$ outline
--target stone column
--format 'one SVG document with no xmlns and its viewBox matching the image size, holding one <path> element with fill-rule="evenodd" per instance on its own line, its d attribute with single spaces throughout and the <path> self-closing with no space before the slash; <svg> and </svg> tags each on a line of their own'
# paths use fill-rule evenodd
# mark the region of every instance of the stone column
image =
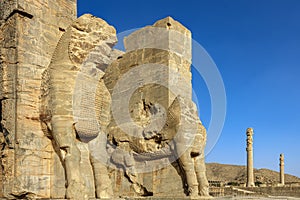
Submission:
<svg viewBox="0 0 300 200">
<path fill-rule="evenodd" d="M 247 138 L 247 149 L 246 147 L 247 155 L 247 182 L 246 186 L 249 187 L 253 187 L 255 186 L 254 181 L 253 163 L 253 130 L 252 128 L 248 128 L 246 132 Z"/>
<path fill-rule="evenodd" d="M 284 154 L 280 154 L 280 160 L 279 158 L 280 162 L 279 166 L 280 164 L 280 184 L 283 185 L 285 184 L 284 177 Z"/>
</svg>

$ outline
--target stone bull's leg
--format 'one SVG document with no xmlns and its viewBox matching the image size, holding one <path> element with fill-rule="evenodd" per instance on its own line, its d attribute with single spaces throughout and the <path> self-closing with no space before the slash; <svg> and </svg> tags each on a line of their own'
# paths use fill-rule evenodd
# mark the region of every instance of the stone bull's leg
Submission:
<svg viewBox="0 0 300 200">
<path fill-rule="evenodd" d="M 132 186 L 135 192 L 140 195 L 144 195 L 145 193 L 144 188 L 143 188 L 141 183 L 140 185 L 138 178 L 138 174 L 136 172 L 135 165 L 135 161 L 132 154 L 128 153 L 129 154 L 124 155 L 125 164 L 124 169 L 125 167 L 125 172 L 129 179 L 132 183 Z"/>
<path fill-rule="evenodd" d="M 144 189 L 138 180 L 138 174 L 136 173 L 135 166 L 135 161 L 132 153 L 122 149 L 128 149 L 129 145 L 128 142 L 120 142 L 118 147 L 116 149 L 112 154 L 112 161 L 116 164 L 123 167 L 125 173 L 128 179 L 132 184 L 132 186 L 135 192 L 140 195 L 144 195 L 146 191 Z"/>
<path fill-rule="evenodd" d="M 185 176 L 188 187 L 189 196 L 194 197 L 198 196 L 198 184 L 194 166 L 194 161 L 191 157 L 189 149 L 187 149 L 179 158 L 179 162 L 185 174 Z"/>
<path fill-rule="evenodd" d="M 206 175 L 206 170 L 204 156 L 204 152 L 201 152 L 200 155 L 199 155 L 194 158 L 195 166 L 195 170 L 199 186 L 199 195 L 202 196 L 209 196 L 209 184 Z"/>
<path fill-rule="evenodd" d="M 113 193 L 111 181 L 108 175 L 107 166 L 106 167 L 108 157 L 106 149 L 107 139 L 105 134 L 103 133 L 98 133 L 100 134 L 96 138 L 89 142 L 89 147 L 91 164 L 92 164 L 95 182 L 95 184 L 96 194 L 97 198 L 109 198 L 113 197 Z"/>
<path fill-rule="evenodd" d="M 96 194 L 97 198 L 109 198 L 113 197 L 113 193 L 111 185 L 111 181 L 108 175 L 107 169 L 105 165 L 98 160 L 94 158 L 91 155 L 91 163 L 93 167 L 94 173 Z"/>
<path fill-rule="evenodd" d="M 65 170 L 67 182 L 66 198 L 71 199 L 76 199 L 80 200 L 84 199 L 88 199 L 87 191 L 85 187 L 84 181 L 80 173 L 80 152 L 76 144 L 76 135 L 73 123 L 73 119 L 68 116 L 53 116 L 51 121 L 52 131 L 53 138 L 60 149 L 60 155 L 62 159 Z"/>
</svg>

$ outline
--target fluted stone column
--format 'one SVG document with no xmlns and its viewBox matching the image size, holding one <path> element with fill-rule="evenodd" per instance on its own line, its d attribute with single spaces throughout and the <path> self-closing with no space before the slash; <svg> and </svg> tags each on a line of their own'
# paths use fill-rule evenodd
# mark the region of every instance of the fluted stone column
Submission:
<svg viewBox="0 0 300 200">
<path fill-rule="evenodd" d="M 280 162 L 279 166 L 280 164 L 280 184 L 283 185 L 285 184 L 284 175 L 284 154 L 280 154 L 280 160 L 279 158 Z"/>
<path fill-rule="evenodd" d="M 252 128 L 248 128 L 246 132 L 247 138 L 247 149 L 246 147 L 247 155 L 247 182 L 246 186 L 249 187 L 253 187 L 255 186 L 254 181 L 253 163 L 253 130 Z"/>
</svg>

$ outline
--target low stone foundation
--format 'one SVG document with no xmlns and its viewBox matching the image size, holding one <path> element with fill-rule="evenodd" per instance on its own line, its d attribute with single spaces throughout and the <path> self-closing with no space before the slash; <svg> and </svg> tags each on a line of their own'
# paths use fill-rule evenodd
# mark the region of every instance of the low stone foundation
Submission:
<svg viewBox="0 0 300 200">
<path fill-rule="evenodd" d="M 269 186 L 271 187 L 255 187 L 251 188 L 243 187 L 239 187 L 240 189 L 244 189 L 250 191 L 252 191 L 256 193 L 265 194 L 271 196 L 277 196 L 294 197 L 299 197 L 300 199 L 300 186 L 289 186 L 273 187 Z"/>
</svg>

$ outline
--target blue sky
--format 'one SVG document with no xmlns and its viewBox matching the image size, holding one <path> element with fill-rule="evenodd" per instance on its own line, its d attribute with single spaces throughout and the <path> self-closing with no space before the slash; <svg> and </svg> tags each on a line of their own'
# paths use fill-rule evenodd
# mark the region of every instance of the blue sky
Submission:
<svg viewBox="0 0 300 200">
<path fill-rule="evenodd" d="M 102 18 L 112 25 L 120 32 L 149 25 L 162 18 L 170 16 L 179 21 L 192 31 L 193 39 L 202 45 L 210 55 L 218 67 L 224 82 L 227 98 L 227 113 L 223 131 L 216 145 L 206 158 L 206 162 L 213 162 L 244 165 L 246 161 L 245 141 L 246 137 L 245 132 L 247 127 L 254 127 L 254 168 L 267 168 L 279 171 L 279 153 L 285 153 L 285 172 L 300 176 L 300 117 L 300 1 L 296 0 L 189 0 L 182 1 L 166 0 L 159 0 L 143 1 L 139 0 L 115 1 L 88 1 L 78 0 L 78 15 L 85 13 L 90 13 Z M 210 97 L 204 82 L 199 74 L 193 70 L 193 88 L 196 90 L 199 102 L 201 120 L 208 127 L 211 115 Z"/>
</svg>

